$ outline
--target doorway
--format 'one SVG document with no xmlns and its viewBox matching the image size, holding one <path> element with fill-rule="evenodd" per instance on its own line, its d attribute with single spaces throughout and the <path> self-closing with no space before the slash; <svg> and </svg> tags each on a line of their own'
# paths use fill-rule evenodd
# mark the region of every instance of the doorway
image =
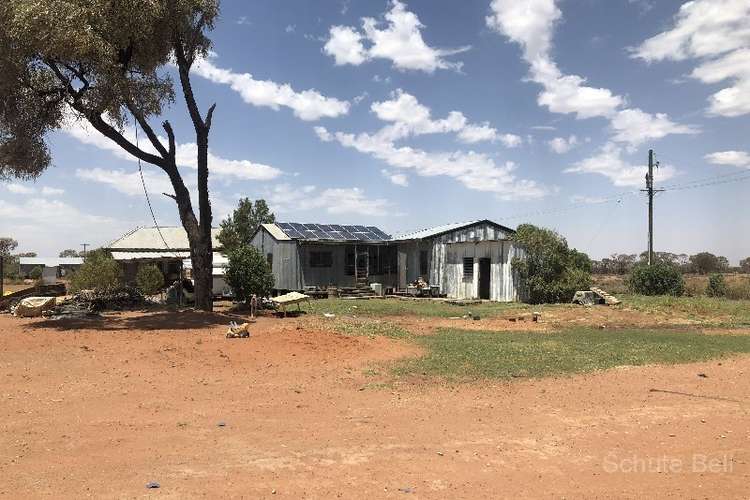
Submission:
<svg viewBox="0 0 750 500">
<path fill-rule="evenodd" d="M 490 300 L 491 286 L 491 260 L 488 258 L 481 258 L 479 261 L 479 271 L 478 294 L 480 299 L 486 300 Z"/>
</svg>

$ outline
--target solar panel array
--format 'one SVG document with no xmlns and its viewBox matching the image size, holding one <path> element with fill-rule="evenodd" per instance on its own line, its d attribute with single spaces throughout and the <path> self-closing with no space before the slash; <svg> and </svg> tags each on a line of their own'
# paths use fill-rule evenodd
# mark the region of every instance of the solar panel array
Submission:
<svg viewBox="0 0 750 500">
<path fill-rule="evenodd" d="M 296 223 L 275 223 L 289 238 L 307 240 L 344 241 L 366 241 L 378 242 L 391 240 L 391 236 L 374 226 L 348 225 L 332 225 L 309 223 L 304 224 Z"/>
</svg>

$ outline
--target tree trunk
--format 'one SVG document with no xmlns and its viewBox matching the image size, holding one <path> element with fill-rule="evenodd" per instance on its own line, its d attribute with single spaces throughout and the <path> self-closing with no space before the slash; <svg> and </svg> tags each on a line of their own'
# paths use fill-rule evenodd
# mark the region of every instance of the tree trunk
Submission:
<svg viewBox="0 0 750 500">
<path fill-rule="evenodd" d="M 188 234 L 190 240 L 191 254 L 191 258 L 193 269 L 195 308 L 199 310 L 208 311 L 212 311 L 213 301 L 212 287 L 213 283 L 212 263 L 213 257 L 210 230 L 207 236 L 200 231 L 194 238 Z"/>
</svg>

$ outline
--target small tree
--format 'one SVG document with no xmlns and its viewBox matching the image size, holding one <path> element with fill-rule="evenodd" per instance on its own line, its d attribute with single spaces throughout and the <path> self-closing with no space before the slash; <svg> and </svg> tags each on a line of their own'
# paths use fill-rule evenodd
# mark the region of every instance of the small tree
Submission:
<svg viewBox="0 0 750 500">
<path fill-rule="evenodd" d="M 224 253 L 227 254 L 232 250 L 242 245 L 248 245 L 252 236 L 261 224 L 275 222 L 275 216 L 270 210 L 265 200 L 262 199 L 256 200 L 254 204 L 249 198 L 240 199 L 238 206 L 231 215 L 220 223 L 221 230 L 218 236 L 218 240 L 224 248 Z"/>
<path fill-rule="evenodd" d="M 646 264 L 640 264 L 635 267 L 628 278 L 628 286 L 633 293 L 644 295 L 668 295 L 679 296 L 683 294 L 684 288 L 684 280 L 681 272 L 676 266 L 665 262 L 656 262 L 650 266 Z"/>
<path fill-rule="evenodd" d="M 249 301 L 252 295 L 264 297 L 269 295 L 274 286 L 274 279 L 270 268 L 265 258 L 254 246 L 241 246 L 230 251 L 228 255 L 229 262 L 226 269 L 225 278 L 235 297 L 239 301 Z"/>
<path fill-rule="evenodd" d="M 88 253 L 85 261 L 71 279 L 71 290 L 75 292 L 86 289 L 95 289 L 115 287 L 122 284 L 122 271 L 119 264 L 113 259 L 109 253 L 103 250 L 95 250 Z"/>
<path fill-rule="evenodd" d="M 18 246 L 18 242 L 12 238 L 8 237 L 0 237 L 0 255 L 9 256 L 14 249 Z"/>
<path fill-rule="evenodd" d="M 77 251 L 73 249 L 65 249 L 59 253 L 59 257 L 62 258 L 71 258 L 78 257 L 79 255 Z"/>
<path fill-rule="evenodd" d="M 588 256 L 574 249 L 569 249 L 566 240 L 556 232 L 528 224 L 524 224 L 518 227 L 514 240 L 525 249 L 525 257 L 513 259 L 512 265 L 519 272 L 526 294 L 525 299 L 531 303 L 543 303 L 566 302 L 571 300 L 576 290 L 588 289 L 591 284 L 591 262 Z"/>
<path fill-rule="evenodd" d="M 139 290 L 145 295 L 155 295 L 163 289 L 164 285 L 164 276 L 157 266 L 153 264 L 148 264 L 140 266 L 136 275 L 136 283 Z"/>
<path fill-rule="evenodd" d="M 40 280 L 42 278 L 43 274 L 43 268 L 39 266 L 34 266 L 36 267 L 32 268 L 29 274 L 30 279 L 36 280 Z"/>
<path fill-rule="evenodd" d="M 706 290 L 706 295 L 710 297 L 726 297 L 728 290 L 728 288 L 723 275 L 719 273 L 714 273 L 709 276 L 708 284 Z"/>
<path fill-rule="evenodd" d="M 692 271 L 701 274 L 706 274 L 721 271 L 724 265 L 728 265 L 728 260 L 724 257 L 720 257 L 708 252 L 702 252 L 690 257 L 690 262 Z"/>
</svg>

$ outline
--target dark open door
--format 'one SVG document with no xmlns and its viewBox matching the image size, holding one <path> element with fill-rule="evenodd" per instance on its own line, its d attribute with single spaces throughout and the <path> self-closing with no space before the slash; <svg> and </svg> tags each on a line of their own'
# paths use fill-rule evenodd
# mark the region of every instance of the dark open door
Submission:
<svg viewBox="0 0 750 500">
<path fill-rule="evenodd" d="M 480 299 L 488 300 L 490 299 L 491 281 L 491 273 L 490 258 L 483 258 L 479 260 L 479 281 L 478 286 Z"/>
</svg>

